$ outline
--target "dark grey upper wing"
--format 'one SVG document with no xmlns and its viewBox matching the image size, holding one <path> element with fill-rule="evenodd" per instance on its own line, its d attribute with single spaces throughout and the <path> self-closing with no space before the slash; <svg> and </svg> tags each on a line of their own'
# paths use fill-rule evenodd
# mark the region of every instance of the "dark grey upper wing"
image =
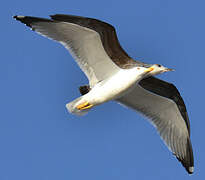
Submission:
<svg viewBox="0 0 205 180">
<path fill-rule="evenodd" d="M 154 126 L 156 127 L 160 135 L 170 149 L 176 156 L 189 173 L 193 173 L 194 162 L 191 142 L 190 137 L 189 122 L 185 106 L 183 100 L 174 85 L 168 83 L 153 77 L 150 77 L 141 81 L 139 86 L 137 86 L 134 90 L 120 98 L 117 101 L 143 114 L 149 118 Z"/>
<path fill-rule="evenodd" d="M 117 37 L 115 29 L 112 25 L 109 24 L 96 19 L 89 18 L 77 16 L 69 15 L 58 14 L 54 15 L 51 15 L 51 18 L 56 21 L 67 22 L 77 24 L 84 27 L 91 29 L 99 33 L 100 35 L 103 46 L 106 52 L 111 59 L 116 64 L 121 68 L 129 68 L 135 66 L 136 63 L 141 63 L 135 61 L 131 58 L 128 55 L 123 49 L 120 44 Z"/>
</svg>

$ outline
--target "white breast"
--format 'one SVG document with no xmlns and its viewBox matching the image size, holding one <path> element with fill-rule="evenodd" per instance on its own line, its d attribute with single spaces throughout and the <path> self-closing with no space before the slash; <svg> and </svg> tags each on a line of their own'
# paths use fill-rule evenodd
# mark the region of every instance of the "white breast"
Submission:
<svg viewBox="0 0 205 180">
<path fill-rule="evenodd" d="M 96 105 L 107 101 L 112 100 L 123 95 L 136 86 L 133 85 L 135 85 L 141 80 L 142 76 L 142 71 L 135 68 L 132 69 L 128 69 L 128 70 L 123 69 L 118 72 L 108 79 L 101 82 L 97 83 L 89 93 L 85 95 L 86 100 Z"/>
</svg>

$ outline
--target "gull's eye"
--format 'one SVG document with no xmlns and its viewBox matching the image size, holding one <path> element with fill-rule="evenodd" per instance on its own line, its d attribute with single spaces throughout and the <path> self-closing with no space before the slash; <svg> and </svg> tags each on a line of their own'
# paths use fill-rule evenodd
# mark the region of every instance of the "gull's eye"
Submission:
<svg viewBox="0 0 205 180">
<path fill-rule="evenodd" d="M 159 64 L 156 65 L 159 67 L 161 67 L 161 65 Z"/>
</svg>

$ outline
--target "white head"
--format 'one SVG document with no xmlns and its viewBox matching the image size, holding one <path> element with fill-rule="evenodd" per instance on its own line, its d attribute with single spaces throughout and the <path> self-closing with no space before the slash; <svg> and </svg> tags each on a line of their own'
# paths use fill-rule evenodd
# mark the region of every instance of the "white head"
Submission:
<svg viewBox="0 0 205 180">
<path fill-rule="evenodd" d="M 155 64 L 145 70 L 147 72 L 148 72 L 149 77 L 150 76 L 159 74 L 170 71 L 174 71 L 174 69 L 167 68 L 159 64 Z"/>
</svg>

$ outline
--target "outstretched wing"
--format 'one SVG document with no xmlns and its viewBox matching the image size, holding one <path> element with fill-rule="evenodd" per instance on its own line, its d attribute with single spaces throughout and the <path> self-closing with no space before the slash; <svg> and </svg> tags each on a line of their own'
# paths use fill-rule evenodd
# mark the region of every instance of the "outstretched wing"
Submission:
<svg viewBox="0 0 205 180">
<path fill-rule="evenodd" d="M 160 83 L 156 84 L 152 80 L 153 83 L 146 82 L 145 78 L 145 83 L 143 82 L 139 85 L 132 91 L 124 96 L 118 99 L 117 101 L 141 113 L 149 118 L 154 126 L 156 127 L 160 135 L 166 144 L 173 153 L 186 169 L 189 173 L 193 173 L 194 168 L 194 162 L 192 149 L 189 132 L 189 122 L 187 112 L 185 116 L 186 108 L 182 99 L 179 93 L 175 87 L 171 84 L 167 83 L 165 87 L 160 86 L 159 87 Z M 158 95 L 162 93 L 165 94 L 167 93 L 171 97 L 162 96 L 164 95 Z M 177 104 L 177 100 L 172 99 L 179 99 Z M 153 77 L 149 77 L 153 80 Z M 159 80 L 155 78 L 157 82 Z M 153 92 L 157 90 L 159 92 Z"/>
<path fill-rule="evenodd" d="M 124 69 L 131 68 L 136 65 L 137 62 L 140 65 L 145 65 L 141 63 L 141 62 L 133 60 L 123 49 L 120 44 L 114 27 L 111 25 L 105 22 L 96 19 L 78 16 L 69 15 L 57 14 L 56 15 L 52 15 L 51 18 L 57 21 L 61 21 L 73 23 L 93 30 L 99 33 L 103 46 L 106 52 L 115 64 Z"/>
<path fill-rule="evenodd" d="M 46 19 L 26 16 L 13 16 L 16 20 L 20 21 L 30 27 L 35 31 L 47 37 L 57 41 L 64 45 L 66 47 L 76 60 L 81 69 L 82 69 L 88 78 L 90 83 L 91 88 L 95 83 L 111 76 L 115 73 L 119 71 L 120 68 L 111 60 L 104 49 L 99 33 L 96 31 L 87 27 L 82 26 L 75 23 L 70 22 L 66 22 L 59 20 L 55 20 L 55 16 L 51 16 L 54 20 L 50 19 Z"/>
</svg>

